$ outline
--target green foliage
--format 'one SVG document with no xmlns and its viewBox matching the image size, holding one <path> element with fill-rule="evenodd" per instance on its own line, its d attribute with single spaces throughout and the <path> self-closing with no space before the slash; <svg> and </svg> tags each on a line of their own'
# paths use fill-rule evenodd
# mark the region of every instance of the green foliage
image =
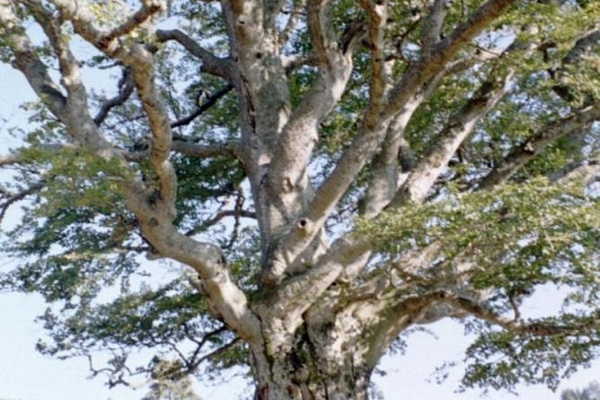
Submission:
<svg viewBox="0 0 600 400">
<path fill-rule="evenodd" d="M 419 271 L 417 278 L 430 281 L 450 275 L 466 257 L 477 266 L 462 284 L 491 294 L 485 306 L 504 316 L 514 313 L 514 303 L 535 292 L 536 288 L 549 286 L 565 292 L 564 311 L 539 322 L 582 327 L 578 335 L 555 335 L 551 339 L 509 332 L 471 321 L 466 324 L 480 336 L 469 349 L 464 387 L 512 388 L 522 380 L 556 387 L 560 378 L 597 357 L 599 333 L 589 323 L 600 306 L 599 266 L 600 208 L 598 195 L 574 184 L 556 185 L 543 178 L 594 154 L 590 131 L 584 149 L 572 147 L 572 138 L 566 137 L 554 142 L 504 184 L 490 191 L 475 191 L 477 181 L 546 124 L 600 98 L 598 46 L 572 64 L 565 61 L 581 33 L 598 25 L 600 2 L 587 0 L 563 2 L 562 8 L 539 1 L 522 0 L 459 53 L 460 66 L 443 78 L 429 99 L 416 110 L 403 136 L 408 141 L 415 160 L 420 160 L 439 143 L 439 134 L 489 77 L 516 70 L 510 93 L 478 124 L 474 133 L 462 145 L 439 180 L 428 204 L 410 204 L 372 220 L 355 219 L 356 234 L 367 236 L 376 245 L 372 273 L 389 272 L 391 264 L 412 251 L 440 245 L 440 255 Z M 123 178 L 137 177 L 154 189 L 157 181 L 149 163 L 100 158 L 73 144 L 63 126 L 39 100 L 22 106 L 29 116 L 28 126 L 12 130 L 27 146 L 18 152 L 24 161 L 15 169 L 14 187 L 42 186 L 23 207 L 23 219 L 4 236 L 1 249 L 22 260 L 18 267 L 0 274 L 0 288 L 41 293 L 50 306 L 40 319 L 49 335 L 37 345 L 42 353 L 66 358 L 109 349 L 110 382 L 123 378 L 132 364 L 134 373 L 148 373 L 155 381 L 146 399 L 196 399 L 183 375 L 190 373 L 217 375 L 221 369 L 248 365 L 248 348 L 210 312 L 205 298 L 189 283 L 193 279 L 177 270 L 161 277 L 164 264 L 142 262 L 138 254 L 156 255 L 139 231 L 138 223 L 124 205 L 119 186 Z M 229 224 L 217 218 L 221 210 L 254 210 L 247 188 L 245 166 L 232 155 L 198 158 L 176 153 L 170 157 L 178 178 L 176 227 L 187 235 L 205 238 L 222 247 L 233 279 L 252 299 L 261 297 L 258 275 L 263 259 L 257 224 L 243 222 L 237 214 Z M 156 85 L 173 124 L 174 138 L 198 145 L 218 145 L 240 138 L 239 102 L 234 92 L 225 95 L 193 121 L 179 124 L 225 85 L 221 79 L 207 74 L 197 58 L 173 43 L 158 46 L 149 33 L 137 28 L 122 40 L 155 46 Z M 369 81 L 371 77 L 371 47 L 365 35 L 353 55 L 354 71 L 338 105 L 320 124 L 318 145 L 308 172 L 313 182 L 322 182 L 357 135 L 369 103 Z M 389 41 L 390 80 L 396 79 L 419 60 L 428 1 L 391 0 L 384 35 Z M 211 2 L 169 1 L 169 9 L 158 23 L 173 24 L 218 57 L 230 57 L 229 42 L 220 9 Z M 99 128 L 117 149 L 134 153 L 148 151 L 148 125 L 138 99 L 135 95 L 113 108 Z M 92 111 L 98 111 L 127 78 L 128 71 L 104 56 L 84 48 L 77 56 L 85 71 L 122 83 L 93 88 L 88 95 Z M 368 165 L 359 173 L 326 227 L 333 237 L 350 227 L 371 173 Z M 332 0 L 330 27 L 341 36 L 348 27 L 369 21 L 357 1 Z M 131 9 L 130 1 L 87 2 L 101 27 L 114 29 Z M 282 53 L 308 60 L 314 55 L 306 29 L 307 15 L 301 12 Z M 315 79 L 316 68 L 311 63 L 287 72 L 292 107 L 297 106 Z M 441 34 L 444 38 L 484 1 L 468 0 L 451 3 Z M 47 43 L 36 43 L 32 48 L 49 67 L 58 69 L 55 54 Z M 130 355 L 141 349 L 157 353 L 143 365 L 135 364 Z M 5 38 L 0 37 L 0 61 L 13 61 Z M 299 1 L 288 1 L 281 17 L 284 22 Z M 406 345 L 401 337 L 393 342 L 391 350 L 400 353 Z M 65 36 L 76 42 L 70 28 L 65 27 Z"/>
<path fill-rule="evenodd" d="M 592 313 L 564 314 L 559 316 L 542 319 L 538 322 L 567 326 L 576 326 L 580 327 L 577 335 L 555 335 L 548 337 L 516 334 L 508 331 L 499 331 L 487 328 L 467 350 L 467 367 L 462 383 L 465 388 L 477 386 L 484 388 L 515 390 L 516 384 L 523 381 L 533 384 L 543 384 L 555 390 L 562 379 L 566 378 L 581 367 L 589 367 L 591 362 L 598 357 L 598 338 L 600 333 L 593 323 L 598 316 L 597 312 Z"/>
<path fill-rule="evenodd" d="M 408 251 L 435 243 L 441 246 L 440 256 L 418 275 L 426 281 L 442 277 L 454 270 L 456 260 L 471 259 L 475 269 L 469 278 L 470 288 L 493 290 L 486 307 L 501 314 L 514 313 L 514 305 L 543 285 L 555 287 L 565 295 L 563 309 L 555 315 L 534 320 L 541 325 L 564 327 L 566 333 L 546 337 L 501 330 L 484 323 L 471 326 L 471 330 L 481 335 L 467 350 L 467 368 L 463 382 L 464 387 L 501 388 L 514 389 L 518 382 L 544 384 L 555 389 L 561 379 L 583 366 L 588 366 L 598 355 L 600 333 L 594 323 L 597 319 L 600 302 L 598 239 L 600 235 L 600 202 L 598 197 L 586 196 L 578 184 L 557 186 L 537 178 L 526 183 L 504 185 L 491 191 L 449 196 L 445 200 L 420 206 L 409 205 L 397 213 L 388 213 L 373 221 L 358 221 L 359 234 L 368 235 L 391 263 Z M 568 327 L 577 327 L 577 334 L 567 333 Z"/>
<path fill-rule="evenodd" d="M 192 383 L 189 376 L 185 376 L 178 379 L 173 379 L 170 375 L 172 370 L 179 368 L 177 362 L 170 362 L 162 360 L 157 360 L 152 375 L 154 381 L 150 387 L 150 391 L 141 400 L 199 400 L 202 398 L 196 394 L 192 387 Z"/>
<path fill-rule="evenodd" d="M 491 191 L 449 195 L 447 199 L 423 205 L 408 205 L 398 212 L 387 213 L 372 221 L 358 221 L 359 234 L 368 235 L 381 251 L 393 257 L 414 248 L 422 248 L 434 242 L 440 244 L 445 258 L 449 262 L 456 257 L 472 257 L 478 263 L 480 272 L 474 282 L 479 287 L 490 285 L 506 286 L 529 281 L 534 277 L 559 280 L 568 279 L 560 274 L 560 269 L 552 263 L 557 260 L 577 266 L 586 272 L 588 256 L 592 256 L 596 250 L 596 239 L 600 229 L 600 204 L 597 199 L 586 196 L 580 187 L 548 185 L 545 180 L 530 180 L 526 183 L 504 185 Z M 545 275 L 549 269 L 555 272 Z"/>
</svg>

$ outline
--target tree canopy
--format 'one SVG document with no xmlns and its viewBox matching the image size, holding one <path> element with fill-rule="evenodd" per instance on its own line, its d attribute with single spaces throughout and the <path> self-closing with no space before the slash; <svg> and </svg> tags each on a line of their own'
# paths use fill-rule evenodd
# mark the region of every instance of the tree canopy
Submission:
<svg viewBox="0 0 600 400">
<path fill-rule="evenodd" d="M 477 337 L 466 353 L 463 387 L 512 388 L 519 382 L 540 383 L 555 389 L 561 379 L 596 359 L 600 346 L 600 157 L 600 2 L 587 0 L 223 0 L 219 1 L 107 0 L 0 0 L 0 60 L 20 71 L 39 99 L 24 105 L 30 123 L 7 128 L 23 145 L 0 154 L 0 167 L 7 171 L 0 186 L 0 221 L 20 204 L 22 212 L 17 226 L 3 229 L 2 251 L 22 261 L 13 269 L 0 271 L 0 288 L 42 294 L 50 306 L 40 319 L 49 334 L 37 350 L 58 357 L 86 356 L 93 373 L 107 375 L 109 385 L 126 384 L 133 375 L 161 376 L 164 381 L 187 383 L 186 375 L 210 376 L 232 367 L 245 367 L 256 388 L 255 399 L 367 399 L 371 376 L 383 354 L 396 351 L 413 328 L 454 317 Z M 537 316 L 524 306 L 540 287 L 552 287 L 563 300 L 561 308 Z M 156 354 L 143 362 L 130 355 L 140 348 Z M 94 363 L 99 350 L 111 355 L 105 366 Z"/>
<path fill-rule="evenodd" d="M 567 389 L 561 392 L 561 400 L 595 400 L 600 399 L 600 386 L 597 382 L 593 382 L 589 384 L 589 385 L 582 389 Z"/>
</svg>

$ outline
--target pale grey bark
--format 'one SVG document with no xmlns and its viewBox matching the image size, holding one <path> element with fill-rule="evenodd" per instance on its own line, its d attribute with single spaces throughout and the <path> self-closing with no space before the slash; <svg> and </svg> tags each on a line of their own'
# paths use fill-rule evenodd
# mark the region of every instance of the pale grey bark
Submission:
<svg viewBox="0 0 600 400">
<path fill-rule="evenodd" d="M 56 5 L 62 12 L 65 19 L 71 19 L 76 30 L 84 37 L 88 37 L 101 49 L 112 55 L 121 56 L 138 73 L 137 90 L 148 116 L 154 140 L 150 158 L 161 183 L 160 191 L 164 198 L 160 207 L 153 203 L 151 193 L 139 179 L 118 178 L 127 205 L 138 219 L 142 233 L 162 255 L 175 259 L 194 268 L 203 279 L 207 292 L 212 300 L 214 309 L 242 337 L 255 343 L 260 343 L 259 323 L 255 316 L 248 310 L 245 294 L 231 281 L 220 251 L 215 245 L 197 242 L 174 230 L 172 225 L 174 193 L 176 180 L 168 159 L 170 147 L 170 129 L 162 107 L 156 96 L 151 75 L 152 63 L 144 49 L 133 46 L 138 50 L 120 49 L 113 38 L 108 45 L 101 41 L 102 36 L 94 36 L 100 31 L 93 26 L 93 16 L 82 6 L 66 1 L 57 1 Z M 14 3 L 4 0 L 0 5 L 0 20 L 3 26 L 3 34 L 7 35 L 11 49 L 15 55 L 18 68 L 22 71 L 32 87 L 51 110 L 66 126 L 73 139 L 103 159 L 123 159 L 121 153 L 110 144 L 99 130 L 89 113 L 85 88 L 81 82 L 78 64 L 65 43 L 57 43 L 55 47 L 60 63 L 62 77 L 61 82 L 67 92 L 64 96 L 50 78 L 46 68 L 31 49 L 31 44 L 14 13 Z M 125 163 L 122 168 L 127 171 Z"/>
<path fill-rule="evenodd" d="M 362 276 L 375 251 L 368 238 L 358 237 L 350 230 L 329 244 L 324 235 L 324 225 L 366 165 L 371 168 L 362 215 L 374 219 L 386 209 L 398 209 L 409 203 L 423 203 L 454 155 L 484 117 L 510 89 L 512 72 L 492 73 L 438 132 L 433 146 L 417 160 L 409 160 L 411 151 L 404 135 L 414 113 L 425 103 L 447 74 L 484 60 L 460 53 L 484 29 L 516 1 L 512 0 L 487 0 L 443 39 L 441 35 L 448 4 L 443 0 L 433 1 L 421 29 L 421 56 L 394 79 L 388 62 L 385 26 L 389 9 L 386 1 L 360 0 L 359 5 L 368 19 L 348 27 L 347 33 L 336 32 L 327 11 L 331 1 L 220 0 L 229 41 L 229 56 L 217 57 L 181 30 L 153 30 L 152 19 L 166 7 L 161 1 L 146 0 L 117 26 L 110 28 L 99 25 L 83 0 L 49 0 L 60 20 L 38 1 L 0 0 L 0 33 L 7 39 L 15 68 L 21 71 L 42 101 L 66 129 L 74 142 L 99 157 L 120 162 L 124 173 L 115 178 L 128 209 L 135 215 L 142 235 L 160 255 L 190 266 L 199 279 L 193 285 L 206 296 L 212 313 L 249 345 L 258 399 L 366 399 L 371 372 L 394 339 L 409 326 L 431 322 L 443 317 L 472 315 L 512 331 L 543 335 L 563 328 L 537 326 L 495 315 L 481 306 L 481 295 L 464 289 L 463 284 L 475 267 L 466 259 L 445 274 L 433 274 L 429 268 L 441 251 L 435 243 L 420 251 L 409 252 L 385 268 L 386 272 Z M 216 214 L 209 225 L 231 215 L 256 218 L 261 237 L 263 296 L 251 301 L 232 279 L 222 252 L 216 245 L 195 240 L 193 235 L 206 227 L 202 224 L 188 232 L 179 232 L 173 225 L 178 180 L 169 156 L 175 152 L 200 159 L 222 155 L 240 160 L 249 181 L 255 208 L 254 212 Z M 223 79 L 239 101 L 240 139 L 208 146 L 173 135 L 172 128 L 189 120 L 171 121 L 155 80 L 155 53 L 142 43 L 119 40 L 142 26 L 149 36 L 161 42 L 174 41 L 200 61 L 203 71 Z M 370 66 L 369 101 L 352 142 L 344 149 L 331 173 L 315 188 L 309 180 L 309 163 L 314 155 L 322 123 L 340 101 L 352 76 L 354 50 L 367 45 Z M 76 33 L 108 57 L 128 67 L 131 80 L 92 117 L 77 60 L 62 35 L 62 21 L 69 21 Z M 548 124 L 491 171 L 479 187 L 486 190 L 502 182 L 552 142 L 600 119 L 596 105 L 588 105 Z M 148 151 L 130 152 L 115 147 L 103 132 L 103 121 L 114 106 L 131 98 L 134 90 L 150 134 Z M 60 67 L 60 83 L 55 82 L 34 49 L 14 10 L 23 5 L 34 11 L 50 41 Z M 282 55 L 282 49 L 301 13 L 305 13 L 313 54 L 296 59 Z M 305 62 L 315 69 L 315 80 L 293 107 L 286 73 Z M 148 161 L 156 177 L 156 188 L 136 177 L 134 162 Z M 7 197 L 1 211 L 38 188 L 33 186 Z M 293 5 L 285 26 L 277 25 L 282 8 Z M 17 155 L 0 156 L 0 165 L 19 163 L 23 160 Z M 588 44 L 581 40 L 572 56 Z M 598 172 L 593 164 L 581 173 Z"/>
<path fill-rule="evenodd" d="M 485 116 L 509 90 L 509 86 L 513 73 L 509 72 L 505 77 L 493 76 L 491 81 L 484 82 L 479 90 L 474 96 L 449 123 L 439 135 L 439 139 L 434 148 L 432 148 L 414 168 L 399 189 L 391 204 L 392 207 L 397 207 L 406 202 L 422 203 L 435 181 L 446 166 L 461 144 L 473 130 L 479 120 Z"/>
</svg>

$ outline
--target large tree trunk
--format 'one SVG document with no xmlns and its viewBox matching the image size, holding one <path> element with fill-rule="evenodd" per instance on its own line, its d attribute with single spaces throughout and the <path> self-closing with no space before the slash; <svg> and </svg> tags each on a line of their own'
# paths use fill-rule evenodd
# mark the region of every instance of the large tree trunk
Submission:
<svg viewBox="0 0 600 400">
<path fill-rule="evenodd" d="M 372 369 L 366 365 L 359 355 L 366 353 L 365 344 L 355 343 L 350 348 L 342 333 L 327 326 L 309 327 L 305 324 L 299 329 L 286 350 L 273 354 L 255 354 L 255 360 L 263 360 L 255 363 L 255 376 L 257 380 L 255 399 L 260 400 L 290 399 L 297 400 L 319 399 L 338 400 L 356 399 L 357 400 L 368 399 L 368 390 Z"/>
</svg>

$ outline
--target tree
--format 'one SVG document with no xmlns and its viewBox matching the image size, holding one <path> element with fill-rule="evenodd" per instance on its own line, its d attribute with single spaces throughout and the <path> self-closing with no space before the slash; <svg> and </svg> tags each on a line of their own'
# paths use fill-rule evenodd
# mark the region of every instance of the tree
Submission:
<svg viewBox="0 0 600 400">
<path fill-rule="evenodd" d="M 142 398 L 142 400 L 200 400 L 200 397 L 193 391 L 191 378 L 187 375 L 182 376 L 177 374 L 173 375 L 173 368 L 180 369 L 179 362 L 167 362 L 163 360 L 156 360 L 155 366 L 152 372 L 152 376 L 153 382 L 147 395 Z"/>
<path fill-rule="evenodd" d="M 449 0 L 270 0 L 174 1 L 0 0 L 0 44 L 2 59 L 21 72 L 40 100 L 29 104 L 31 126 L 12 129 L 24 146 L 0 157 L 0 165 L 15 172 L 2 188 L 2 217 L 10 206 L 27 199 L 19 226 L 8 232 L 2 248 L 25 261 L 1 276 L 4 288 L 42 293 L 53 305 L 42 317 L 51 339 L 38 344 L 39 351 L 63 357 L 110 351 L 108 366 L 92 371 L 109 373 L 109 384 L 127 383 L 130 374 L 152 372 L 153 362 L 134 365 L 129 353 L 136 348 L 153 349 L 163 358 L 178 357 L 172 376 L 219 371 L 234 366 L 247 366 L 259 399 L 367 399 L 371 376 L 382 355 L 397 348 L 411 328 L 457 317 L 478 337 L 468 350 L 464 387 L 510 388 L 522 381 L 556 386 L 560 378 L 593 361 L 600 344 L 598 261 L 600 218 L 597 187 L 598 157 L 600 4 L 593 1 Z M 540 287 L 557 287 L 566 300 L 561 309 L 543 316 L 528 315 L 522 304 Z M 160 281 L 171 260 L 188 268 Z M 146 255 L 152 266 L 140 266 L 137 254 Z"/>
<path fill-rule="evenodd" d="M 561 400 L 591 400 L 600 399 L 600 385 L 596 382 L 592 382 L 585 388 L 581 390 L 577 390 L 569 389 L 563 390 L 561 394 Z"/>
</svg>

